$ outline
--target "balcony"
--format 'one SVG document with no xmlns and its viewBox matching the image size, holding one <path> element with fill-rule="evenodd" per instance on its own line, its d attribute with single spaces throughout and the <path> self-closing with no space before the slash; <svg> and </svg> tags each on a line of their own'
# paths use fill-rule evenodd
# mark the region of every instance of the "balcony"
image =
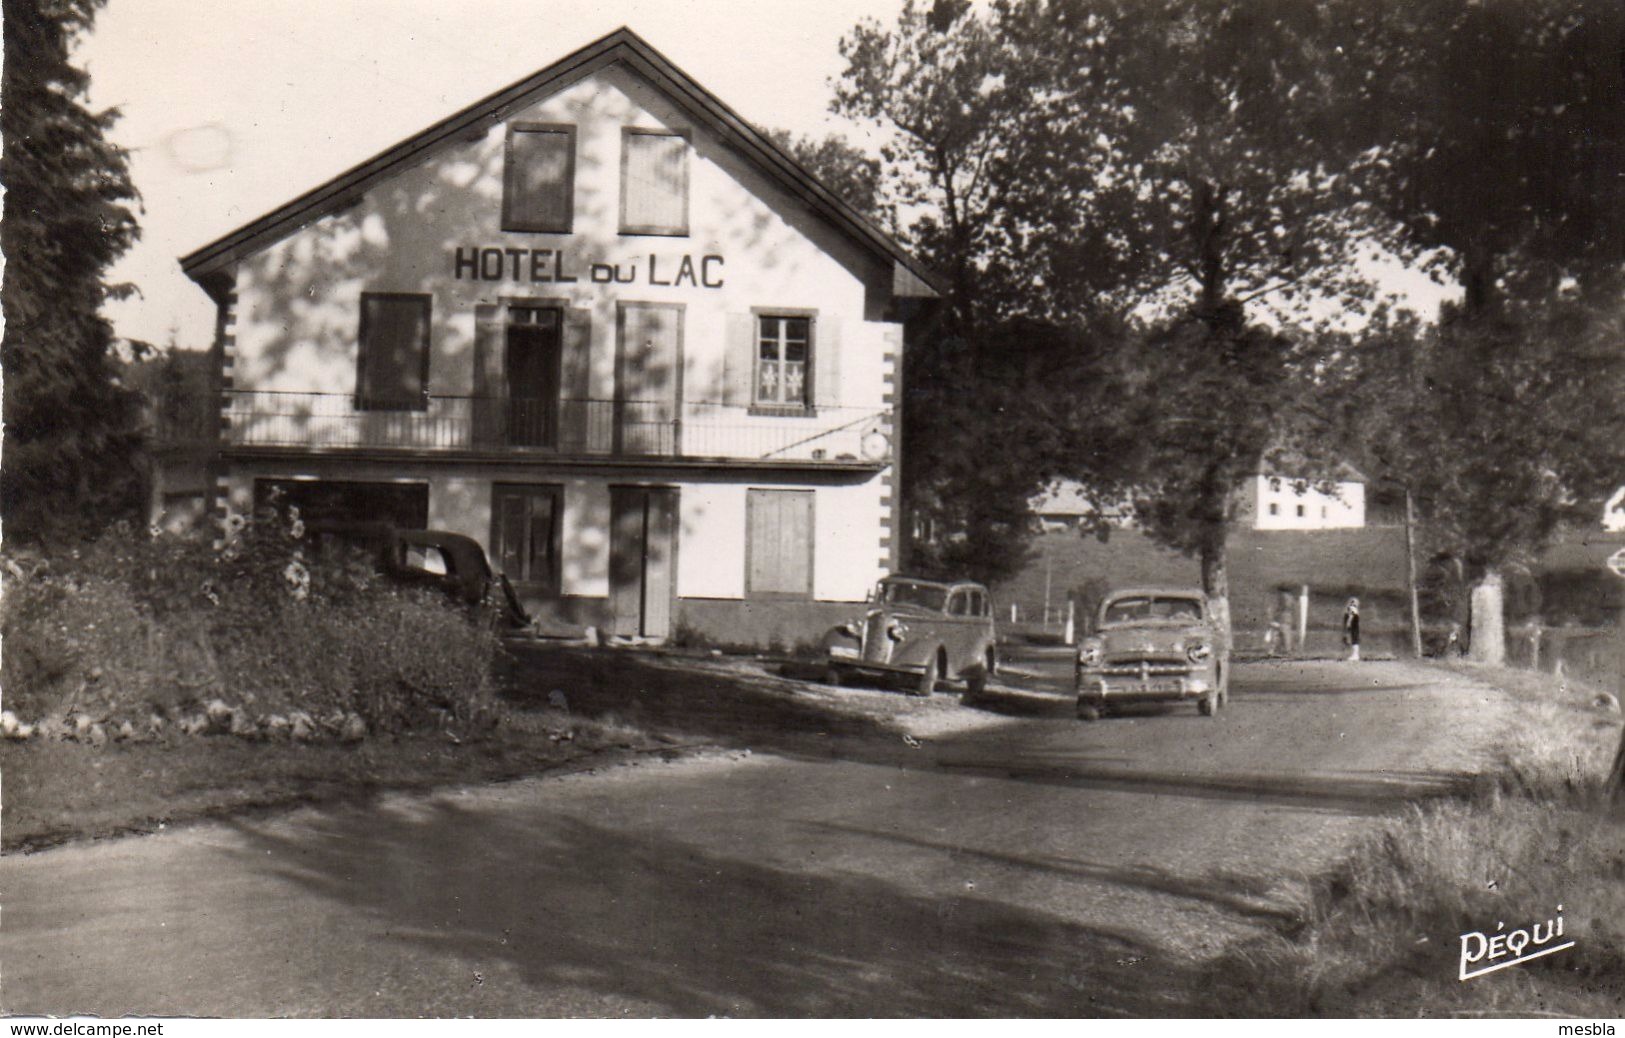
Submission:
<svg viewBox="0 0 1625 1038">
<path fill-rule="evenodd" d="M 413 402 L 379 402 L 361 409 L 352 394 L 229 390 L 225 395 L 223 447 L 229 451 L 380 453 L 466 455 L 515 459 L 528 457 L 597 460 L 667 459 L 689 462 L 878 468 L 890 463 L 891 414 L 884 408 L 821 407 L 814 410 L 777 413 L 736 405 L 661 401 L 432 396 Z"/>
</svg>

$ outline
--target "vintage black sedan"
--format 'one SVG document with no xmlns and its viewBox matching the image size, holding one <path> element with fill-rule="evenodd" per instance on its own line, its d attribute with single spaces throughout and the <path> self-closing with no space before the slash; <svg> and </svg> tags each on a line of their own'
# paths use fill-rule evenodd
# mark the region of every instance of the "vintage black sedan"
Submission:
<svg viewBox="0 0 1625 1038">
<path fill-rule="evenodd" d="M 881 581 L 869 597 L 864 614 L 831 630 L 825 637 L 828 682 L 838 684 L 849 675 L 909 678 L 915 695 L 930 695 L 943 680 L 964 681 L 968 696 L 979 695 L 998 666 L 991 597 L 983 585 L 966 581 L 944 581 L 894 574 Z"/>
<path fill-rule="evenodd" d="M 1228 699 L 1229 648 L 1212 617 L 1207 598 L 1199 588 L 1125 588 L 1107 594 L 1099 608 L 1094 633 L 1079 644 L 1075 668 L 1078 716 L 1094 721 L 1116 706 L 1128 703 L 1163 700 L 1195 700 L 1202 714 L 1212 716 Z"/>
</svg>

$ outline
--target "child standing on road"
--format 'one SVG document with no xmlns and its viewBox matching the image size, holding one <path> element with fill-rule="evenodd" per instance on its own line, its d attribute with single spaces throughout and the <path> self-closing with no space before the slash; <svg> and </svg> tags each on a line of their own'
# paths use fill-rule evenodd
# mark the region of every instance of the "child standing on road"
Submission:
<svg viewBox="0 0 1625 1038">
<path fill-rule="evenodd" d="M 1343 634 L 1343 642 L 1350 648 L 1349 661 L 1358 661 L 1360 657 L 1360 630 L 1359 599 L 1351 596 L 1348 601 L 1342 618 Z"/>
</svg>

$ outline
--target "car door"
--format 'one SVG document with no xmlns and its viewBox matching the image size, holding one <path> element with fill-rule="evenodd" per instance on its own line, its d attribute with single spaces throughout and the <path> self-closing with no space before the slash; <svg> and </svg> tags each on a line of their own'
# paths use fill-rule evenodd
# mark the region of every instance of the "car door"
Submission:
<svg viewBox="0 0 1625 1038">
<path fill-rule="evenodd" d="M 984 620 L 978 614 L 976 589 L 962 587 L 954 589 L 948 600 L 942 625 L 943 639 L 948 658 L 948 672 L 944 677 L 957 677 L 981 660 L 980 633 Z"/>
</svg>

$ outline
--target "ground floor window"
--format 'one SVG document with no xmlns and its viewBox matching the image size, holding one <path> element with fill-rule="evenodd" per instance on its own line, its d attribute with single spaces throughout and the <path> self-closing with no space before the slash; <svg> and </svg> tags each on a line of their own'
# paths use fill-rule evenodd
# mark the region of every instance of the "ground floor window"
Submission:
<svg viewBox="0 0 1625 1038">
<path fill-rule="evenodd" d="M 561 588 L 563 488 L 556 485 L 495 484 L 493 488 L 492 511 L 492 535 L 493 563 L 511 582 L 537 594 L 559 595 Z"/>
<path fill-rule="evenodd" d="M 261 478 L 254 481 L 254 505 L 256 514 L 267 508 L 274 507 L 285 510 L 290 505 L 298 507 L 301 520 L 307 524 L 330 525 L 334 526 L 381 522 L 400 529 L 427 529 L 429 490 L 427 483 L 407 483 L 279 479 Z"/>
<path fill-rule="evenodd" d="M 747 497 L 747 594 L 762 597 L 811 598 L 813 587 L 813 491 L 751 489 Z"/>
</svg>

